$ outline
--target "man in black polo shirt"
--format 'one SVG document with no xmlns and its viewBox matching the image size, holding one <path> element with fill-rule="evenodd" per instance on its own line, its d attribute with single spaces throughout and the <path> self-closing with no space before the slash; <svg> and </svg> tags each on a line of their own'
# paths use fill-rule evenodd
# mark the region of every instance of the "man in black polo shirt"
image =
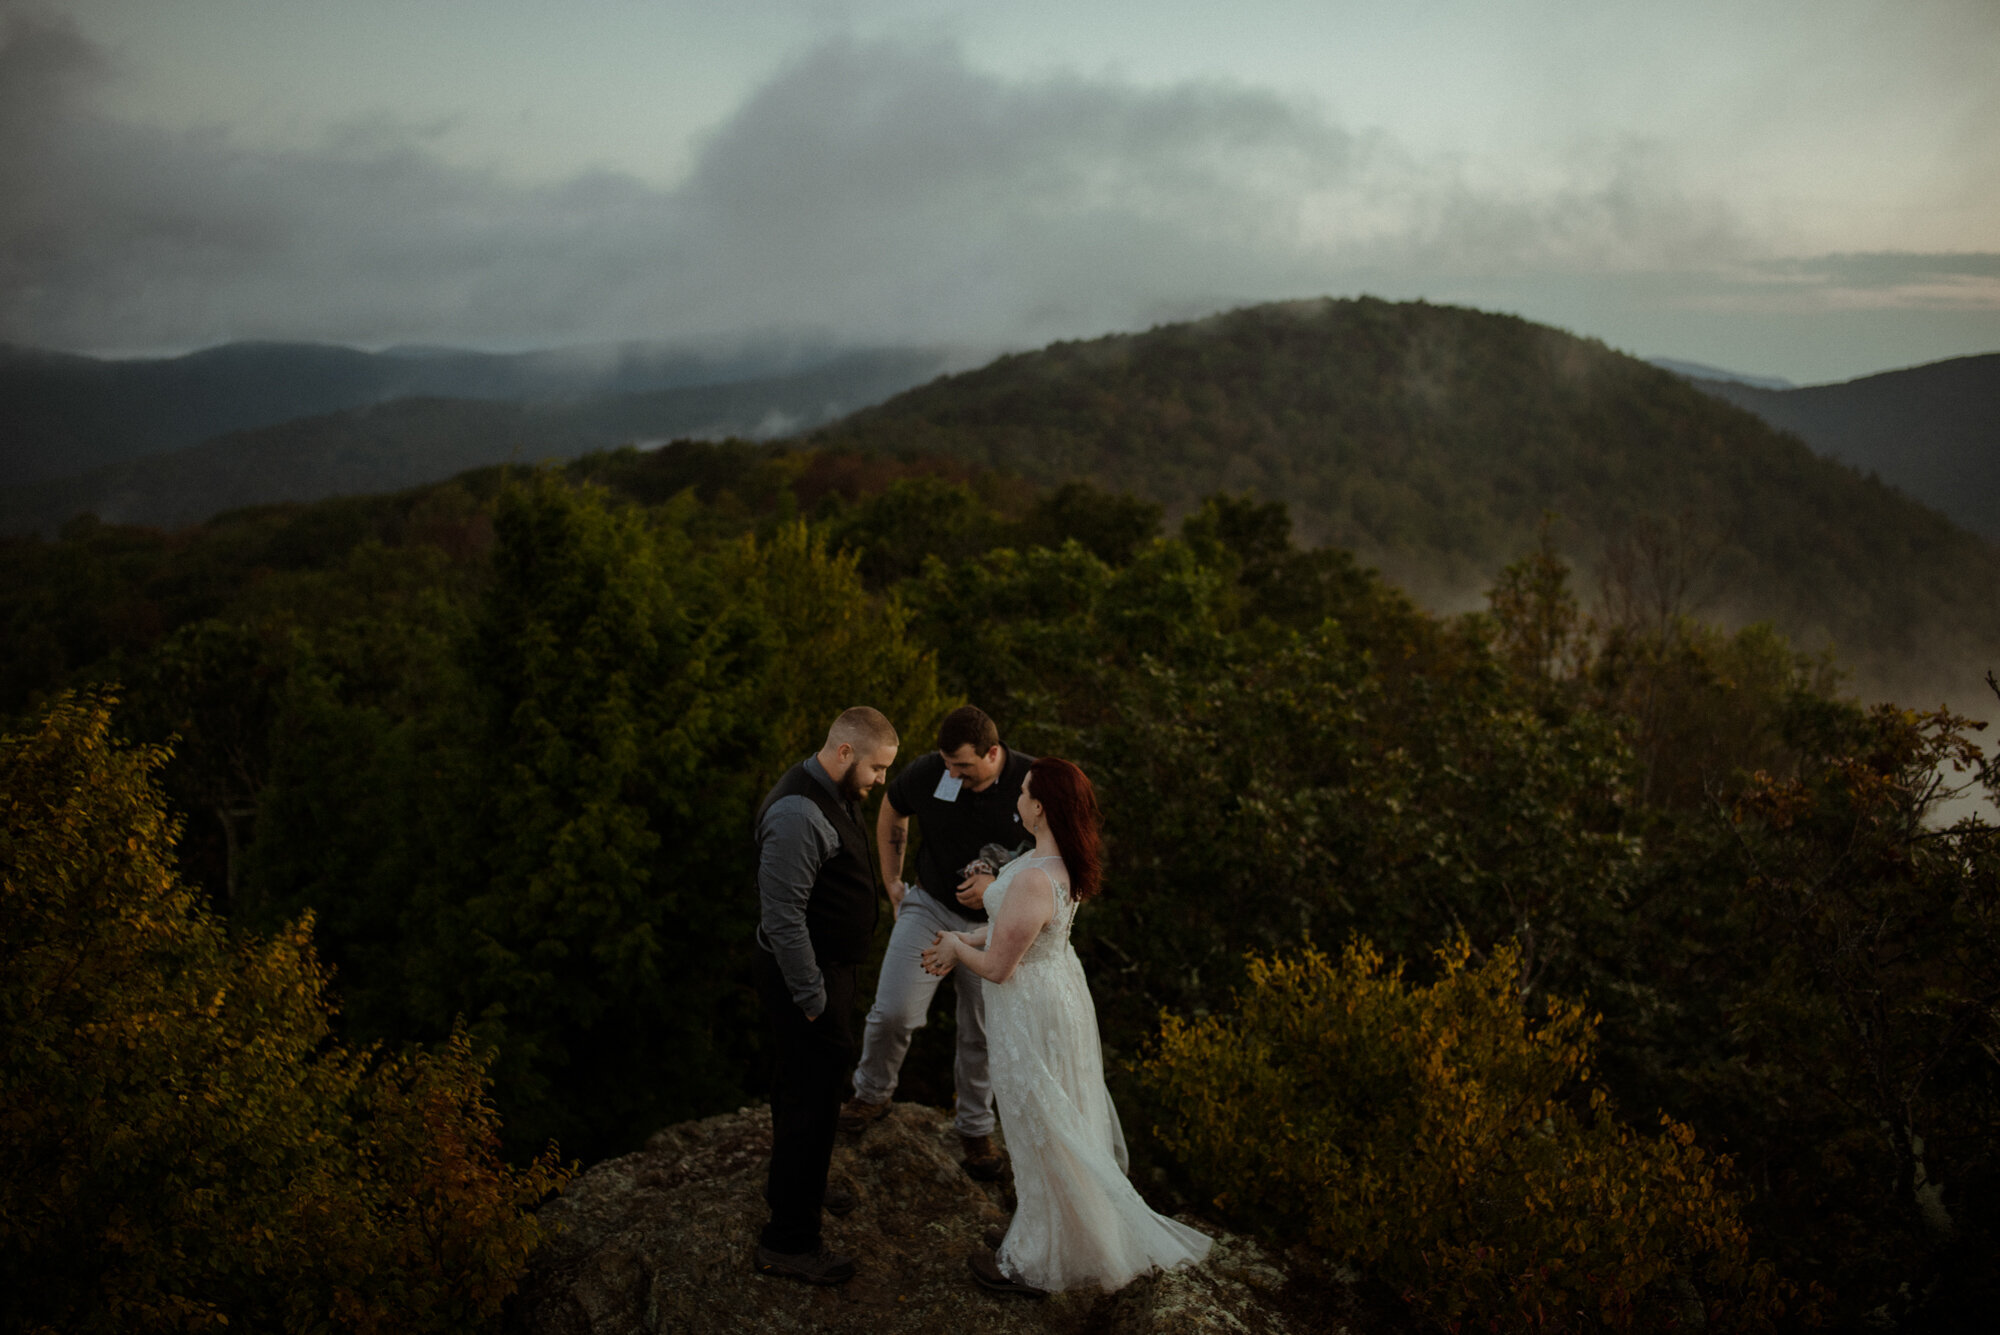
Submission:
<svg viewBox="0 0 2000 1335">
<path fill-rule="evenodd" d="M 994 721 L 970 704 L 949 714 L 940 727 L 937 751 L 914 760 L 889 784 L 877 821 L 877 839 L 886 891 L 897 916 L 864 1033 L 862 1054 L 854 1075 L 855 1098 L 841 1109 L 841 1128 L 860 1132 L 887 1108 L 914 1031 L 925 1024 L 939 979 L 923 970 L 920 956 L 939 931 L 971 931 L 986 920 L 982 897 L 993 879 L 991 870 L 967 870 L 989 845 L 1014 853 L 1033 840 L 1021 829 L 1016 805 L 1025 775 L 1035 758 L 1002 747 Z M 958 994 L 955 1126 L 961 1137 L 967 1173 L 980 1180 L 994 1180 L 1003 1170 L 1003 1162 L 991 1140 L 996 1121 L 987 1057 L 982 981 L 967 969 L 952 971 Z M 914 883 L 901 880 L 911 818 L 918 820 L 921 837 Z"/>
</svg>

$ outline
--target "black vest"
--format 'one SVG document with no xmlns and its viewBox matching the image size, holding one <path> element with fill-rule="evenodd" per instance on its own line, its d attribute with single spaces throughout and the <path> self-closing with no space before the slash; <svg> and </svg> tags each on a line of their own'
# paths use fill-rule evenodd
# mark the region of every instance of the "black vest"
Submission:
<svg viewBox="0 0 2000 1335">
<path fill-rule="evenodd" d="M 839 837 L 839 847 L 818 870 L 807 903 L 806 924 L 815 955 L 822 964 L 861 964 L 870 954 L 880 903 L 864 830 L 843 800 L 836 798 L 801 762 L 786 772 L 759 805 L 752 836 L 760 835 L 764 814 L 771 804 L 785 796 L 805 796 L 819 808 Z"/>
</svg>

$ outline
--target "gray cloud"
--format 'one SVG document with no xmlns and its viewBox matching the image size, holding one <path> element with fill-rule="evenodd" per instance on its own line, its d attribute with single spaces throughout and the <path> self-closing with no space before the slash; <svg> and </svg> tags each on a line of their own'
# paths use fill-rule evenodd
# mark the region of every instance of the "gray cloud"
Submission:
<svg viewBox="0 0 2000 1335">
<path fill-rule="evenodd" d="M 1767 257 L 1724 206 L 1677 191 L 1671 163 L 1646 145 L 1618 145 L 1579 161 L 1573 181 L 1511 195 L 1471 187 L 1454 163 L 1419 160 L 1385 138 L 1344 129 L 1313 105 L 1225 82 L 1146 88 L 1069 76 L 1010 82 L 971 69 L 953 47 L 827 42 L 778 72 L 707 139 L 687 180 L 663 191 L 618 174 L 583 175 L 553 187 L 524 187 L 440 161 L 419 130 L 382 122 L 350 129 L 309 152 L 247 149 L 223 130 L 175 134 L 105 118 L 91 102 L 106 62 L 69 23 L 23 13 L 11 20 L 0 55 L 0 339 L 78 348 L 163 348 L 247 337 L 503 344 L 637 336 L 704 336 L 803 324 L 849 337 L 1024 344 L 1197 313 L 1238 301 L 1360 289 L 1448 298 L 1497 284 L 1528 291 L 1538 279 L 1737 270 L 1753 290 L 1771 285 Z M 1821 284 L 1862 281 L 1865 267 L 1790 277 Z"/>
<path fill-rule="evenodd" d="M 2000 304 L 2000 253 L 1917 254 L 1889 252 L 1829 255 L 1768 265 L 1770 273 L 1782 279 L 1800 279 L 1832 291 L 1860 294 L 1888 292 L 1913 304 L 1954 304 L 1952 293 L 1961 299 Z"/>
</svg>

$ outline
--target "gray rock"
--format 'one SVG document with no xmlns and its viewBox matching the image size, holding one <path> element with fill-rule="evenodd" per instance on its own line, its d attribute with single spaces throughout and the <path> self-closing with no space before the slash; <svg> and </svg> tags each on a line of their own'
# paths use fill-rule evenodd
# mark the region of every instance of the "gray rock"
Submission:
<svg viewBox="0 0 2000 1335">
<path fill-rule="evenodd" d="M 845 1286 L 823 1289 L 752 1273 L 753 1240 L 766 1217 L 762 1188 L 770 1140 L 769 1109 L 758 1107 L 662 1130 L 639 1152 L 594 1166 L 540 1212 L 555 1233 L 539 1252 L 507 1318 L 512 1335 L 637 1335 L 654 1332 L 863 1335 L 933 1335 L 937 1332 L 1182 1335 L 1221 1331 L 1276 1335 L 1344 1328 L 1322 1301 L 1292 1293 L 1295 1265 L 1195 1218 L 1184 1220 L 1217 1238 L 1210 1260 L 1196 1269 L 1148 1275 L 1112 1295 L 1091 1291 L 1058 1294 L 1040 1303 L 989 1293 L 975 1286 L 965 1265 L 987 1227 L 1005 1224 L 1011 1202 L 1005 1186 L 976 1184 L 959 1169 L 949 1117 L 926 1106 L 899 1103 L 861 1137 L 841 1136 L 831 1179 L 860 1198 L 852 1216 L 826 1220 L 825 1244 L 856 1258 L 859 1273 Z"/>
</svg>

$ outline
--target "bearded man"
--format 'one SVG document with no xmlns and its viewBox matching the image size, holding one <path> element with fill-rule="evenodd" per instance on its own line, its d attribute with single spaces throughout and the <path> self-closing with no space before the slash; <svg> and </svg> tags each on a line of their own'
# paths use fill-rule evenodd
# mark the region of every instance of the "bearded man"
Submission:
<svg viewBox="0 0 2000 1335">
<path fill-rule="evenodd" d="M 755 823 L 760 920 L 754 964 L 756 983 L 774 1035 L 775 1064 L 771 1096 L 773 1139 L 765 1194 L 771 1213 L 755 1251 L 756 1272 L 821 1285 L 842 1284 L 856 1272 L 853 1260 L 823 1247 L 820 1211 L 843 1213 L 855 1203 L 828 1198 L 827 1183 L 841 1102 L 855 1051 L 856 970 L 869 956 L 880 905 L 859 804 L 886 777 L 900 743 L 895 729 L 879 711 L 864 706 L 847 709 L 835 720 L 821 749 L 787 771 L 761 803 Z"/>
</svg>

